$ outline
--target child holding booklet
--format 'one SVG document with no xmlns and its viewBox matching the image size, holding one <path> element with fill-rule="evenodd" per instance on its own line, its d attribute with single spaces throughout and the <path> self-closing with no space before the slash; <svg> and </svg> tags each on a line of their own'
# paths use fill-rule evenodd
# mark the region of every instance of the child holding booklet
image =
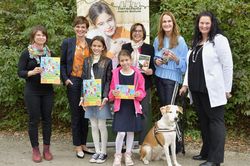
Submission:
<svg viewBox="0 0 250 166">
<path fill-rule="evenodd" d="M 128 165 L 134 165 L 131 157 L 131 153 L 134 137 L 134 132 L 137 132 L 141 130 L 141 122 L 142 108 L 139 102 L 146 96 L 145 89 L 145 85 L 144 87 L 145 82 L 143 77 L 140 71 L 135 67 L 131 66 L 132 62 L 131 54 L 126 50 L 121 50 L 118 56 L 118 60 L 120 65 L 121 66 L 113 70 L 112 80 L 111 82 L 109 94 L 109 99 L 114 102 L 114 110 L 113 131 L 117 132 L 116 143 L 116 151 L 113 166 L 121 166 L 121 160 L 122 156 L 121 152 L 124 138 L 126 134 L 126 143 L 125 164 Z M 116 89 L 116 85 L 134 85 L 135 89 L 134 99 L 127 100 L 123 99 L 118 99 L 120 91 Z"/>
<path fill-rule="evenodd" d="M 110 107 L 108 103 L 108 96 L 110 84 L 112 76 L 112 60 L 106 57 L 107 49 L 105 43 L 104 38 L 100 36 L 95 36 L 92 40 L 90 44 L 90 57 L 85 58 L 83 69 L 83 80 L 92 79 L 101 79 L 101 91 L 102 91 L 101 95 L 102 101 L 100 106 L 90 106 L 84 107 L 85 113 L 85 118 L 89 119 L 91 123 L 92 133 L 93 140 L 95 148 L 95 154 L 93 154 L 89 162 L 94 163 L 102 163 L 106 161 L 107 157 L 107 153 L 106 149 L 108 138 L 108 133 L 106 125 L 106 119 L 111 119 Z M 84 97 L 82 97 L 80 104 L 83 104 Z M 101 134 L 101 147 L 99 140 Z"/>
</svg>

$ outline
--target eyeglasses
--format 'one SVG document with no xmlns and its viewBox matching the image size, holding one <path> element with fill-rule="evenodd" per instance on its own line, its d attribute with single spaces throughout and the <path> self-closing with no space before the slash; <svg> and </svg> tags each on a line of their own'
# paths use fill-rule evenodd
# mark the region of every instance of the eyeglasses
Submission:
<svg viewBox="0 0 250 166">
<path fill-rule="evenodd" d="M 134 30 L 133 33 L 142 33 L 144 31 L 140 30 Z"/>
</svg>

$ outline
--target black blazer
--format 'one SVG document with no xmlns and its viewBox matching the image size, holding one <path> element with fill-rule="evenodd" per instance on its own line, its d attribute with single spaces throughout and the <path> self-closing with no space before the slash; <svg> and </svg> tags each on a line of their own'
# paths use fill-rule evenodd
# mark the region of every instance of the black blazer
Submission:
<svg viewBox="0 0 250 166">
<path fill-rule="evenodd" d="M 144 43 L 143 44 L 141 47 L 141 54 L 150 55 L 151 57 L 150 61 L 150 65 L 149 68 L 153 70 L 153 72 L 154 74 L 155 69 L 154 62 L 154 47 L 151 45 Z M 144 77 L 145 81 L 145 89 L 147 89 L 151 87 L 152 85 L 152 78 L 153 74 L 152 75 L 149 76 L 144 74 L 145 73 L 142 73 Z M 127 43 L 123 45 L 122 44 L 122 49 L 128 50 L 131 54 L 133 51 L 133 47 L 132 49 L 131 43 Z"/>
<path fill-rule="evenodd" d="M 63 42 L 61 46 L 61 60 L 60 64 L 61 78 L 64 85 L 65 83 L 65 81 L 70 77 L 72 70 L 74 57 L 75 53 L 76 43 L 76 38 L 74 37 L 72 38 L 68 38 L 63 40 Z M 89 45 L 91 41 L 91 40 L 87 38 L 86 37 L 86 41 Z"/>
</svg>

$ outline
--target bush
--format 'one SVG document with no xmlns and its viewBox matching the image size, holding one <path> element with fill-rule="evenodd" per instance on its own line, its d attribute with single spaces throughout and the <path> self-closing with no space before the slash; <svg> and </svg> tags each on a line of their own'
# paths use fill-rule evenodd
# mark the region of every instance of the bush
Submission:
<svg viewBox="0 0 250 166">
<path fill-rule="evenodd" d="M 0 122 L 0 128 L 5 129 L 9 128 L 20 129 L 26 126 L 27 119 L 23 98 L 23 92 L 24 80 L 18 78 L 16 68 L 19 56 L 23 49 L 28 46 L 29 40 L 28 34 L 33 25 L 41 24 L 48 28 L 49 38 L 48 46 L 59 56 L 60 45 L 63 39 L 73 35 L 73 32 L 71 24 L 73 19 L 76 14 L 76 0 L 56 0 L 52 1 L 46 0 L 20 0 L 16 1 L 10 0 L 2 0 L 0 3 L 0 50 L 0 84 L 0 105 L 1 109 L 0 114 L 0 118 L 4 120 Z M 194 26 L 194 20 L 199 12 L 205 10 L 210 10 L 215 13 L 220 22 L 221 28 L 230 41 L 231 48 L 233 53 L 234 67 L 233 97 L 226 106 L 227 110 L 225 117 L 228 125 L 234 125 L 243 116 L 250 115 L 250 96 L 248 94 L 250 90 L 250 67 L 249 63 L 250 59 L 250 43 L 249 39 L 250 33 L 250 15 L 249 17 L 250 6 L 249 2 L 245 0 L 234 1 L 230 0 L 218 1 L 215 4 L 213 0 L 200 1 L 180 0 L 178 1 L 174 0 L 150 1 L 152 7 L 150 11 L 151 13 L 150 19 L 151 37 L 151 42 L 156 35 L 157 31 L 159 17 L 162 11 L 168 10 L 174 13 L 183 36 L 188 44 L 190 44 Z M 62 124 L 68 126 L 70 121 L 70 116 L 67 98 L 65 92 L 64 86 L 55 86 L 55 102 L 53 112 L 53 119 L 56 124 Z M 193 111 L 188 111 L 186 115 L 188 119 L 187 123 L 189 127 L 196 127 L 196 121 L 197 117 Z M 153 97 L 152 102 L 153 110 L 158 110 L 159 105 L 158 99 Z M 193 110 L 189 105 L 188 110 Z M 156 96 L 154 91 L 152 96 Z M 157 118 L 156 111 L 154 117 Z"/>
</svg>

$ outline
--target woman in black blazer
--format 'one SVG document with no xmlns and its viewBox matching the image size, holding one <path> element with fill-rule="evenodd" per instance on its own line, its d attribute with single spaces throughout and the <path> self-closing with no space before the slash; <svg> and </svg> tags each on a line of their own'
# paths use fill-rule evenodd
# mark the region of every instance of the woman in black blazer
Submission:
<svg viewBox="0 0 250 166">
<path fill-rule="evenodd" d="M 123 45 L 122 48 L 127 50 L 131 53 L 133 60 L 133 66 L 137 66 L 139 68 L 138 62 L 140 54 L 149 55 L 150 57 L 150 61 L 149 68 L 143 71 L 142 72 L 143 75 L 145 80 L 145 86 L 146 94 L 145 98 L 141 101 L 142 106 L 143 116 L 142 123 L 142 130 L 139 135 L 139 145 L 142 145 L 144 139 L 148 131 L 147 125 L 151 120 L 150 118 L 149 120 L 150 95 L 152 83 L 152 76 L 155 69 L 153 61 L 154 53 L 154 49 L 151 45 L 144 43 L 144 41 L 146 37 L 146 31 L 142 23 L 135 23 L 135 24 L 131 26 L 130 32 L 130 36 L 131 42 Z"/>
<path fill-rule="evenodd" d="M 89 56 L 89 49 L 88 44 L 90 43 L 90 39 L 87 39 L 85 36 L 89 26 L 89 22 L 84 16 L 79 16 L 75 18 L 73 24 L 76 37 L 68 38 L 64 40 L 61 46 L 61 78 L 64 84 L 67 88 L 67 95 L 70 107 L 71 113 L 71 125 L 72 129 L 73 145 L 76 146 L 76 156 L 79 158 L 84 158 L 84 153 L 93 154 L 87 149 L 86 144 L 88 132 L 88 119 L 84 119 L 84 111 L 81 106 L 79 106 L 82 84 L 82 71 L 85 58 Z"/>
</svg>

